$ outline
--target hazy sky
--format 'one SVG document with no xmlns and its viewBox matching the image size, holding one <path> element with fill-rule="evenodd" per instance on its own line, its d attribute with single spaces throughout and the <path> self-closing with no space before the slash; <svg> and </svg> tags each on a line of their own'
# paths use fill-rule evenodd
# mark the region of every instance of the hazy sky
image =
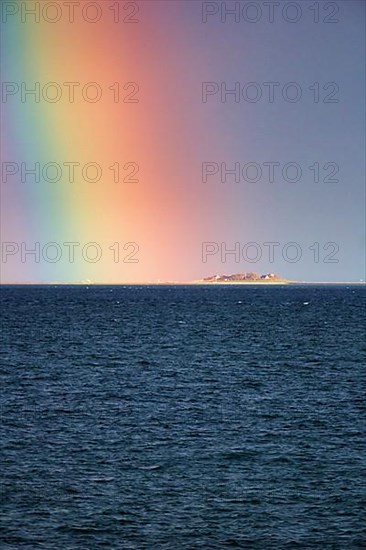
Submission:
<svg viewBox="0 0 366 550">
<path fill-rule="evenodd" d="M 97 282 L 186 281 L 214 274 L 244 271 L 277 272 L 288 278 L 313 281 L 357 281 L 365 278 L 365 116 L 364 101 L 365 3 L 361 1 L 314 2 L 234 2 L 226 2 L 227 9 L 237 9 L 236 15 L 224 14 L 225 2 L 163 1 L 138 2 L 138 13 L 121 1 L 121 14 L 137 22 L 112 22 L 111 2 L 101 2 L 101 20 L 91 24 L 77 15 L 71 24 L 63 11 L 59 22 L 22 20 L 20 13 L 3 17 L 3 80 L 10 83 L 58 82 L 63 94 L 59 102 L 20 97 L 8 83 L 2 105 L 4 119 L 2 200 L 2 281 L 77 281 L 89 279 Z M 71 183 L 63 170 L 60 181 L 21 180 L 21 162 L 63 165 L 64 162 L 96 163 L 103 168 L 103 176 L 98 182 L 83 181 L 79 172 Z M 105 95 L 96 103 L 77 95 L 73 104 L 66 95 L 64 81 L 97 82 Z M 119 81 L 123 95 L 135 92 L 134 84 L 123 91 L 126 82 L 138 83 L 137 102 L 113 102 L 110 86 Z M 124 176 L 138 168 L 137 182 L 114 182 L 109 166 L 120 162 Z M 22 255 L 22 249 L 40 246 L 40 255 Z M 77 242 L 74 262 L 64 242 Z M 83 245 L 96 242 L 83 252 Z M 89 261 L 101 252 L 99 261 Z M 15 163 L 20 170 L 11 175 Z M 57 17 L 50 11 L 45 18 Z M 236 172 L 225 174 L 225 167 Z"/>
</svg>

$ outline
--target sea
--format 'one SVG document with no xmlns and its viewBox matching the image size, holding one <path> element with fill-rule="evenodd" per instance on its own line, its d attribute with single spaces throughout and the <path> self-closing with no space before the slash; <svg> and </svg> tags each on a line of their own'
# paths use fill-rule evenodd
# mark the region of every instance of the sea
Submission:
<svg viewBox="0 0 366 550">
<path fill-rule="evenodd" d="M 1 452 L 0 483 L 1 518 L 0 549 L 88 550 L 101 549 L 142 550 L 304 549 L 341 550 L 366 548 L 365 337 L 366 286 L 356 285 L 66 286 L 1 286 L 2 339 L 0 376 Z"/>
</svg>

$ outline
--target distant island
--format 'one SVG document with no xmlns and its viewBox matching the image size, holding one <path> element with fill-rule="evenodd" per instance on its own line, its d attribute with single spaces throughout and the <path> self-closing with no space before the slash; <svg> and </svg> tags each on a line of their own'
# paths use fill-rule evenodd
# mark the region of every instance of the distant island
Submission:
<svg viewBox="0 0 366 550">
<path fill-rule="evenodd" d="M 263 275 L 253 272 L 248 272 L 246 273 L 239 273 L 228 275 L 214 275 L 204 278 L 200 283 L 276 283 L 287 284 L 295 281 L 290 281 L 274 273 L 262 274 Z"/>
</svg>

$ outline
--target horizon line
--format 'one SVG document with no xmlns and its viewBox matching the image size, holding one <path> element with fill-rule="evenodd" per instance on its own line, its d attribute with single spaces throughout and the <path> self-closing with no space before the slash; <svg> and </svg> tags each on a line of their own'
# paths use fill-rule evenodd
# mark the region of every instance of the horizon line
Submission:
<svg viewBox="0 0 366 550">
<path fill-rule="evenodd" d="M 103 282 L 81 281 L 72 281 L 68 282 L 62 281 L 36 282 L 38 281 L 20 282 L 4 282 L 0 281 L 0 286 L 222 286 L 235 285 L 239 286 L 248 285 L 266 285 L 270 286 L 293 285 L 300 285 L 307 284 L 312 285 L 316 284 L 325 285 L 348 285 L 346 284 L 361 285 L 366 284 L 365 280 L 353 281 L 312 281 L 290 280 L 268 281 L 269 280 L 257 281 L 217 281 L 213 282 L 198 280 L 196 281 L 187 281 L 183 282 L 173 281 L 125 282 Z"/>
</svg>

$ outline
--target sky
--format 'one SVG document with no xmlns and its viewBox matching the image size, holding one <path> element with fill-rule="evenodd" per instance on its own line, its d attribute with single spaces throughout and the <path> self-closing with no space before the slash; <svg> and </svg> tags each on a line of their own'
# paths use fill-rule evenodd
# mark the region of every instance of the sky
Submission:
<svg viewBox="0 0 366 550">
<path fill-rule="evenodd" d="M 359 281 L 365 279 L 365 3 L 361 1 L 235 2 L 166 1 L 74 2 L 73 14 L 67 2 L 2 2 L 1 74 L 2 80 L 1 283 L 94 282 L 99 283 L 188 282 L 215 274 L 243 272 L 278 273 L 288 279 L 304 281 Z"/>
</svg>

